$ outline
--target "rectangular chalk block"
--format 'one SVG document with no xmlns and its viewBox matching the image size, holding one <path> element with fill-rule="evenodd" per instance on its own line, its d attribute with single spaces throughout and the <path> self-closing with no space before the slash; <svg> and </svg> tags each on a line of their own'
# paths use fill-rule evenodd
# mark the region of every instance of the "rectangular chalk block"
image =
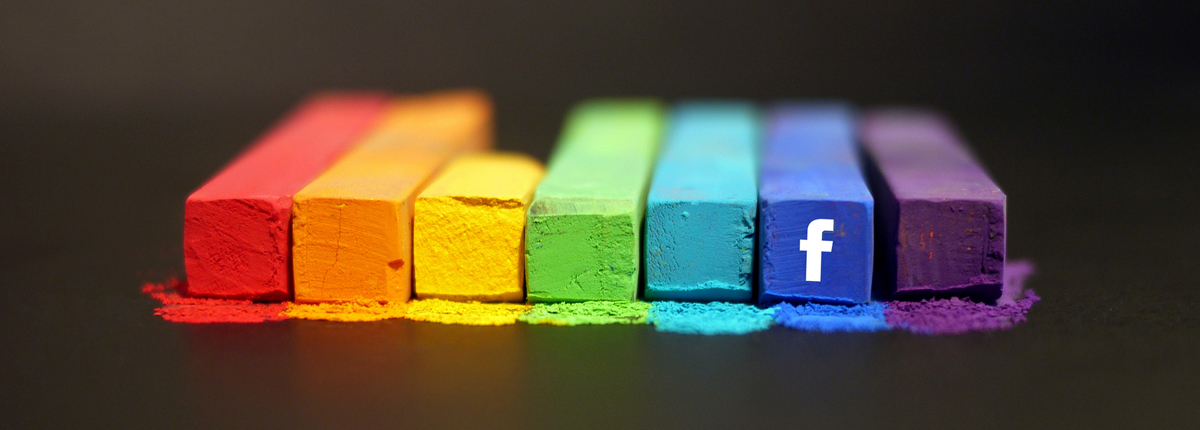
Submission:
<svg viewBox="0 0 1200 430">
<path fill-rule="evenodd" d="M 749 301 L 752 297 L 754 243 L 757 209 L 757 154 L 760 120 L 756 108 L 749 102 L 683 102 L 672 109 L 661 155 L 657 163 L 647 200 L 645 244 L 646 285 L 643 298 L 650 300 L 706 301 Z"/>
<path fill-rule="evenodd" d="M 186 199 L 183 237 L 188 296 L 267 301 L 291 300 L 289 235 L 293 195 L 319 175 L 356 144 L 376 123 L 385 111 L 387 95 L 383 93 L 325 93 L 312 96 Z"/>
<path fill-rule="evenodd" d="M 852 304 L 870 301 L 873 257 L 873 200 L 859 161 L 854 113 L 849 106 L 837 103 L 780 104 L 770 111 L 762 158 L 759 197 L 760 219 L 759 233 L 760 283 L 759 301 L 763 304 L 783 301 Z"/>
<path fill-rule="evenodd" d="M 628 301 L 636 299 L 640 273 L 640 240 L 648 183 L 664 125 L 665 110 L 660 103 L 650 100 L 598 100 L 580 104 L 569 115 L 543 181 L 538 187 L 529 211 L 526 229 L 526 253 L 527 299 L 534 302 L 599 300 Z"/>
<path fill-rule="evenodd" d="M 877 218 L 879 268 L 876 272 L 876 293 L 882 297 L 891 296 L 898 299 L 944 296 L 962 296 L 985 302 L 995 302 L 1001 295 L 1005 249 L 1006 196 L 991 179 L 964 144 L 948 120 L 935 112 L 913 109 L 872 110 L 862 117 L 861 134 L 865 149 L 871 161 L 870 174 L 873 190 L 879 202 Z"/>
<path fill-rule="evenodd" d="M 418 195 L 447 161 L 460 152 L 488 147 L 491 143 L 491 106 L 485 95 L 470 91 L 442 93 L 401 99 L 390 106 L 387 115 L 362 144 L 294 196 L 293 265 L 296 302 L 376 301 L 381 302 L 402 302 L 410 299 L 412 288 L 412 238 L 413 206 Z"/>
<path fill-rule="evenodd" d="M 511 153 L 478 153 L 460 156 L 453 160 L 416 199 L 413 232 L 414 290 L 418 298 L 436 298 L 461 301 L 524 301 L 524 231 L 528 206 L 545 170 L 539 162 L 527 156 Z"/>
</svg>

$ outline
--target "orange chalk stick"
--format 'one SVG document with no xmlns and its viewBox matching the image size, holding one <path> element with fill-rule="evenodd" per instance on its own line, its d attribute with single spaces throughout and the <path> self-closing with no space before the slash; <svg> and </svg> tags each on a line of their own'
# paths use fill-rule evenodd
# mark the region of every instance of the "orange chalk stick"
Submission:
<svg viewBox="0 0 1200 430">
<path fill-rule="evenodd" d="M 458 153 L 489 148 L 492 143 L 492 117 L 490 103 L 484 95 L 476 92 L 455 92 L 408 98 L 392 103 L 380 124 L 356 149 L 295 195 L 293 206 L 293 270 L 296 302 L 328 302 L 353 301 L 404 302 L 411 296 L 413 206 L 416 198 L 443 165 Z"/>
</svg>

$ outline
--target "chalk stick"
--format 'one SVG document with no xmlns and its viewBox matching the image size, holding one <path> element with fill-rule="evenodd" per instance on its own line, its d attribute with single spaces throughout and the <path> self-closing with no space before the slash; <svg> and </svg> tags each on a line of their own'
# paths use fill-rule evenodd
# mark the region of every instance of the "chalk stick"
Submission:
<svg viewBox="0 0 1200 430">
<path fill-rule="evenodd" d="M 291 299 L 289 236 L 293 195 L 324 171 L 362 138 L 384 113 L 387 97 L 384 93 L 324 93 L 310 97 L 186 199 L 183 243 L 189 295 L 201 297 L 279 301 Z"/>
<path fill-rule="evenodd" d="M 759 192 L 760 222 L 760 304 L 784 301 L 852 304 L 871 300 L 873 248 L 873 200 L 858 159 L 854 113 L 849 106 L 836 103 L 780 104 L 771 110 L 763 152 Z"/>
<path fill-rule="evenodd" d="M 461 301 L 524 301 L 524 232 L 527 209 L 537 185 L 545 171 L 539 162 L 527 156 L 511 153 L 478 153 L 459 156 L 450 163 L 416 199 L 413 233 L 414 290 L 418 298 L 436 298 Z"/>
<path fill-rule="evenodd" d="M 684 102 L 672 109 L 662 152 L 657 162 L 647 200 L 645 245 L 646 283 L 644 297 L 649 300 L 702 301 L 750 301 L 751 297 L 755 229 L 757 210 L 757 152 L 759 133 L 759 118 L 756 108 L 750 103 L 728 102 Z"/>
<path fill-rule="evenodd" d="M 665 112 L 662 104 L 651 100 L 599 100 L 582 103 L 569 114 L 544 179 L 537 189 L 527 217 L 526 249 L 527 299 L 534 302 L 595 300 L 630 301 L 636 299 L 640 273 L 640 240 L 648 183 L 664 125 Z"/>
<path fill-rule="evenodd" d="M 393 100 L 386 121 L 394 130 L 410 133 L 414 130 L 420 130 L 419 135 L 435 137 L 440 141 L 446 141 L 456 146 L 470 150 L 485 150 L 494 146 L 494 130 L 492 104 L 487 94 L 477 90 L 452 90 L 415 97 L 403 97 Z"/>
<path fill-rule="evenodd" d="M 898 298 L 956 295 L 991 303 L 1000 297 L 1005 256 L 1006 197 L 967 148 L 948 120 L 933 111 L 897 108 L 868 111 L 862 119 L 861 134 L 864 146 L 872 162 L 870 170 L 873 190 L 879 202 L 877 218 L 879 268 L 876 277 L 877 293 Z"/>
<path fill-rule="evenodd" d="M 441 166 L 458 153 L 490 145 L 490 133 L 480 132 L 491 128 L 491 109 L 486 97 L 473 91 L 408 98 L 393 104 L 379 126 L 357 148 L 296 194 L 293 206 L 293 264 L 296 302 L 376 301 L 389 303 L 409 300 L 412 288 L 412 229 L 414 201 Z"/>
</svg>

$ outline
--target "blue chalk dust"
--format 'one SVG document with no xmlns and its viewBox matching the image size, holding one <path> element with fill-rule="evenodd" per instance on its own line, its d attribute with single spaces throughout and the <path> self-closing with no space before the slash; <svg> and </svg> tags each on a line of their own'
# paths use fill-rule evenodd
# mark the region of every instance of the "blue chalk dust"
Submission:
<svg viewBox="0 0 1200 430">
<path fill-rule="evenodd" d="M 774 322 L 773 310 L 757 308 L 755 305 L 723 302 L 699 303 L 664 301 L 652 302 L 647 321 L 655 325 L 657 331 L 684 334 L 720 335 L 745 334 L 768 329 Z"/>
<path fill-rule="evenodd" d="M 884 310 L 888 307 L 881 303 L 873 303 L 850 306 L 818 304 L 814 303 L 795 305 L 787 303 L 779 303 L 768 310 L 774 313 L 775 320 L 779 325 L 798 330 L 822 332 L 869 332 L 891 330 L 885 319 Z"/>
</svg>

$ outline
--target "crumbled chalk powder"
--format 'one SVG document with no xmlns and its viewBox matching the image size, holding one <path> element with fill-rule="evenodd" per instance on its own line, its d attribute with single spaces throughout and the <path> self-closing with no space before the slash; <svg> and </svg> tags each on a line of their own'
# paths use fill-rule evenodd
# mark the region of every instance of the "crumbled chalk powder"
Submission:
<svg viewBox="0 0 1200 430">
<path fill-rule="evenodd" d="M 703 303 L 664 301 L 655 301 L 649 310 L 648 321 L 655 325 L 656 331 L 687 334 L 716 335 L 731 334 L 744 334 L 768 329 L 773 323 L 772 311 L 757 308 L 753 305 L 721 302 Z"/>
<path fill-rule="evenodd" d="M 284 313 L 288 318 L 346 322 L 358 322 L 375 321 L 406 317 L 407 303 L 382 303 L 366 300 L 332 303 L 301 304 L 293 303 L 288 305 Z"/>
<path fill-rule="evenodd" d="M 287 303 L 259 303 L 248 300 L 234 300 L 184 297 L 178 291 L 186 291 L 186 284 L 176 279 L 172 278 L 162 283 L 145 283 L 141 291 L 159 302 L 160 306 L 155 309 L 155 314 L 168 321 L 186 323 L 254 323 L 283 320 L 287 318 L 282 313 Z"/>
<path fill-rule="evenodd" d="M 789 328 L 806 331 L 833 332 L 860 332 L 881 331 L 890 329 L 884 317 L 885 304 L 876 303 L 852 306 L 830 305 L 810 303 L 806 304 L 794 305 L 787 303 L 781 303 L 770 308 L 774 313 L 775 320 L 778 324 Z"/>
<path fill-rule="evenodd" d="M 541 304 L 536 304 L 527 312 L 520 317 L 521 321 L 532 324 L 548 324 L 566 326 L 602 324 L 647 324 L 647 314 L 651 305 L 645 302 L 627 302 L 591 301 L 589 302 Z"/>
<path fill-rule="evenodd" d="M 919 302 L 889 302 L 888 307 L 884 312 L 888 325 L 900 329 L 922 334 L 957 334 L 978 331 L 1007 330 L 1026 320 L 1026 316 L 1033 304 L 1041 300 L 1032 290 L 1024 291 L 1024 297 L 1013 304 L 989 305 L 959 298 L 923 300 Z"/>
<path fill-rule="evenodd" d="M 947 299 L 928 299 L 917 302 L 894 301 L 888 302 L 884 315 L 889 326 L 916 333 L 933 335 L 946 334 L 957 334 L 980 331 L 1007 330 L 1026 320 L 1026 315 L 1035 303 L 1041 300 L 1033 291 L 1024 289 L 1025 280 L 1035 272 L 1035 266 L 1027 260 L 1016 260 L 1006 263 L 1002 295 L 995 305 L 974 302 L 968 299 L 953 298 Z"/>
<path fill-rule="evenodd" d="M 850 306 L 782 303 L 765 310 L 752 305 L 731 303 L 641 302 L 596 301 L 572 303 L 535 304 L 455 302 L 436 299 L 418 300 L 407 303 L 381 303 L 370 301 L 313 304 L 275 303 L 185 297 L 186 284 L 175 279 L 160 283 L 144 283 L 141 291 L 161 303 L 154 313 L 167 321 L 187 323 L 248 323 L 283 320 L 289 318 L 337 321 L 371 321 L 399 318 L 448 324 L 503 325 L 518 322 L 571 326 L 590 324 L 654 324 L 657 331 L 696 334 L 742 334 L 766 329 L 775 324 L 798 330 L 826 332 L 854 332 L 899 329 L 917 333 L 935 335 L 1009 329 L 1024 321 L 1033 304 L 1041 300 L 1033 291 L 1024 289 L 1025 280 L 1035 271 L 1032 263 L 1021 260 L 1007 263 L 1003 294 L 996 306 L 959 298 L 885 302 Z"/>
<path fill-rule="evenodd" d="M 530 309 L 529 305 L 513 303 L 456 302 L 438 299 L 424 299 L 409 302 L 405 317 L 415 321 L 422 321 L 446 324 L 493 326 L 515 324 L 520 316 Z"/>
</svg>

